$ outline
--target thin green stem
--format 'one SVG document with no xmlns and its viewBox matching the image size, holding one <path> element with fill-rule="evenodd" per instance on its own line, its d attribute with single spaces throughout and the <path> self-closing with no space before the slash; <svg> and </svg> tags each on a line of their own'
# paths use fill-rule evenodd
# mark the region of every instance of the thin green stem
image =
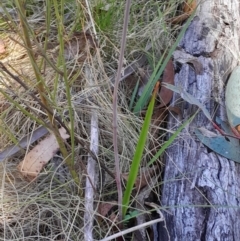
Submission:
<svg viewBox="0 0 240 241">
<path fill-rule="evenodd" d="M 70 126 L 71 146 L 71 155 L 66 161 L 71 168 L 72 169 L 74 169 L 74 161 L 75 157 L 74 156 L 75 148 L 74 127 L 74 116 L 71 99 L 71 95 L 70 88 L 67 75 L 67 70 L 65 61 L 64 56 L 64 26 L 63 22 L 64 10 L 64 0 L 62 0 L 58 4 L 58 0 L 53 0 L 56 18 L 58 25 L 58 38 L 60 47 L 58 60 L 58 64 L 62 66 L 63 70 L 63 77 L 65 85 L 66 95 L 67 99 L 68 107 L 70 122 Z M 60 4 L 60 11 L 59 10 L 59 4 Z"/>
</svg>

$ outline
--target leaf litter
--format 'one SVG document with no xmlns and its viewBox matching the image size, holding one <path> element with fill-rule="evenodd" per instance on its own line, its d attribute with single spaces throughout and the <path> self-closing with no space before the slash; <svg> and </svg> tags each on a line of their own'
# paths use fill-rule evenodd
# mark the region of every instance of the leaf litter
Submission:
<svg viewBox="0 0 240 241">
<path fill-rule="evenodd" d="M 31 181 L 35 179 L 39 174 L 41 171 L 53 157 L 59 149 L 59 146 L 54 134 L 50 134 L 49 136 L 45 138 L 41 141 L 25 156 L 24 160 L 19 163 L 18 168 L 18 169 L 24 177 Z M 60 136 L 64 140 L 68 139 L 70 137 L 66 132 L 66 131 L 63 127 L 59 129 Z"/>
<path fill-rule="evenodd" d="M 4 52 L 6 51 L 4 42 L 1 38 L 0 40 L 0 54 L 6 53 Z"/>
</svg>

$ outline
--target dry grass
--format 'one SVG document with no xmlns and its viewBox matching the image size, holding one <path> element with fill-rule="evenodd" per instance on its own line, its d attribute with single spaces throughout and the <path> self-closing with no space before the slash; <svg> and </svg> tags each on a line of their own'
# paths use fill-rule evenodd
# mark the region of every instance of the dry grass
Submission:
<svg viewBox="0 0 240 241">
<path fill-rule="evenodd" d="M 76 194 L 76 186 L 70 176 L 61 156 L 54 157 L 36 181 L 30 183 L 22 178 L 16 167 L 26 153 L 22 153 L 1 163 L 0 174 L 1 185 L 0 202 L 0 240 L 84 240 L 84 199 Z M 99 49 L 92 55 L 90 45 L 86 46 L 85 51 L 79 53 L 73 50 L 76 55 L 65 59 L 70 81 L 71 93 L 75 124 L 75 132 L 84 142 L 89 143 L 90 139 L 90 120 L 92 111 L 97 112 L 100 133 L 99 144 L 99 160 L 110 170 L 114 173 L 114 157 L 112 141 L 112 85 L 109 78 L 116 72 L 119 51 L 123 11 L 123 6 L 118 6 L 114 8 L 117 4 L 113 2 L 113 24 L 104 29 L 98 29 Z M 173 32 L 165 22 L 175 12 L 177 7 L 174 2 L 164 4 L 160 1 L 152 1 L 134 0 L 132 4 L 131 17 L 127 42 L 127 49 L 125 57 L 125 65 L 138 58 L 147 44 L 152 43 L 152 49 L 149 55 L 152 59 L 152 65 L 161 54 L 174 40 L 172 36 Z M 0 36 L 6 47 L 6 52 L 0 56 L 0 61 L 10 68 L 12 73 L 20 77 L 29 87 L 30 91 L 35 91 L 36 79 L 24 46 L 19 34 L 21 34 L 16 15 L 16 25 L 9 24 L 2 18 L 0 23 L 4 31 L 0 32 Z M 119 150 L 122 173 L 127 173 L 131 162 L 142 123 L 142 119 L 128 110 L 131 90 L 123 82 L 119 92 L 118 126 L 119 140 Z M 15 140 L 19 140 L 34 130 L 38 125 L 1 96 L 1 107 L 8 106 L 0 112 L 0 150 L 3 150 Z M 96 220 L 93 233 L 96 239 L 104 237 L 108 231 L 112 220 L 107 221 L 107 217 L 99 218 L 102 214 L 97 214 L 98 203 L 111 202 L 117 199 L 115 180 L 100 170 L 95 203 L 96 213 Z M 65 87 L 62 79 L 50 65 L 48 64 L 42 74 L 45 80 L 46 93 L 51 100 L 52 106 L 62 118 L 67 119 L 67 104 Z M 13 80 L 0 71 L 0 84 L 2 89 L 30 113 L 47 120 L 47 116 L 37 103 Z M 28 20 L 33 31 L 38 34 L 40 43 L 44 37 L 44 10 L 38 5 L 38 1 L 31 0 L 27 6 L 30 12 Z M 80 145 L 76 145 L 75 152 L 76 156 L 75 161 L 84 192 L 85 172 L 79 162 L 86 164 L 87 158 L 87 153 Z M 77 23 L 74 16 L 78 8 L 74 7 L 75 1 L 66 1 L 65 32 L 69 33 Z M 53 18 L 51 25 L 51 33 L 49 40 L 55 48 L 47 51 L 47 55 L 55 65 L 57 60 L 57 33 L 56 22 Z M 85 76 L 85 67 L 89 68 L 95 85 Z M 151 152 L 146 145 L 146 152 L 143 162 L 143 166 L 149 158 Z M 152 189 L 156 182 L 148 184 L 148 191 Z M 78 61 L 82 55 L 87 56 L 83 61 Z M 149 136 L 150 139 L 156 140 L 156 136 Z M 42 59 L 39 54 L 37 63 Z M 134 79 L 140 78 L 136 73 Z M 5 0 L 6 5 L 12 2 Z M 93 10 L 96 3 L 92 2 Z M 58 77 L 57 84 L 53 81 Z M 37 45 L 33 42 L 35 50 Z M 11 9 L 11 4 L 7 7 Z"/>
</svg>

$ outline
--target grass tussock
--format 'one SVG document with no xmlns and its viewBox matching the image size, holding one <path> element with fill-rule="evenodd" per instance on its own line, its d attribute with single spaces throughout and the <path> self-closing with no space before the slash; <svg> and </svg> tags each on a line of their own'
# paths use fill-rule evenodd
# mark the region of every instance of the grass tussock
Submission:
<svg viewBox="0 0 240 241">
<path fill-rule="evenodd" d="M 5 47 L 4 53 L 0 54 L 0 60 L 4 65 L 14 76 L 18 76 L 27 86 L 27 90 L 13 78 L 0 69 L 0 151 L 12 144 L 16 144 L 24 137 L 35 130 L 38 126 L 49 121 L 49 115 L 30 94 L 34 94 L 38 99 L 45 99 L 52 111 L 54 116 L 58 116 L 67 126 L 71 126 L 71 135 L 76 136 L 88 147 L 90 142 L 90 123 L 92 112 L 96 113 L 98 119 L 99 139 L 99 148 L 97 168 L 98 177 L 94 203 L 95 218 L 93 234 L 95 239 L 102 239 L 115 225 L 110 214 L 104 216 L 98 209 L 100 204 L 114 202 L 117 198 L 116 184 L 114 179 L 99 167 L 103 165 L 114 174 L 114 154 L 112 140 L 112 101 L 113 85 L 110 78 L 115 75 L 117 69 L 123 20 L 124 4 L 114 0 L 102 1 L 89 1 L 94 27 L 89 19 L 89 10 L 83 2 L 70 0 L 62 1 L 43 1 L 31 0 L 24 3 L 25 17 L 21 15 L 17 5 L 12 1 L 5 0 L 0 3 L 0 38 L 3 42 Z M 30 183 L 22 177 L 17 168 L 18 163 L 23 159 L 27 151 L 33 148 L 35 144 L 28 147 L 17 155 L 0 163 L 0 178 L 1 182 L 0 203 L 0 240 L 84 240 L 84 198 L 88 152 L 81 144 L 68 141 L 66 148 L 74 160 L 73 168 L 76 172 L 79 180 L 79 187 L 73 180 L 61 154 L 57 153 L 47 165 L 36 180 Z M 132 2 L 124 62 L 124 67 L 145 53 L 148 58 L 148 65 L 153 70 L 165 49 L 169 49 L 174 42 L 174 35 L 178 28 L 170 25 L 168 20 L 176 15 L 179 4 L 174 1 L 133 0 Z M 129 171 L 143 121 L 142 117 L 134 114 L 129 108 L 132 93 L 137 82 L 142 77 L 137 73 L 120 84 L 118 110 L 118 145 L 121 172 L 126 175 Z M 160 137 L 164 133 L 158 125 L 153 128 L 159 132 L 158 136 L 150 133 L 148 143 L 145 148 L 141 166 L 145 167 L 153 154 L 148 144 L 153 142 L 156 146 L 161 145 L 162 141 Z M 148 181 L 147 190 L 155 192 L 158 188 L 156 182 Z M 23 23 L 30 39 L 31 49 L 27 44 L 23 29 Z M 87 39 L 81 35 L 81 31 L 88 31 Z M 97 39 L 93 33 L 93 26 L 97 32 Z M 145 46 L 150 46 L 151 50 L 145 52 Z M 39 91 L 39 84 L 44 91 Z M 20 4 L 24 1 L 14 1 Z M 59 26 L 59 20 L 64 24 Z M 156 176 L 161 174 L 156 171 Z"/>
</svg>

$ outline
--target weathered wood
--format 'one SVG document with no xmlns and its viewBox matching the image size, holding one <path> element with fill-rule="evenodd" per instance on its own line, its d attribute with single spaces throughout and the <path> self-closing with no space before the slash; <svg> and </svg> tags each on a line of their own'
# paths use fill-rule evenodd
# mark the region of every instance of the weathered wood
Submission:
<svg viewBox="0 0 240 241">
<path fill-rule="evenodd" d="M 194 129 L 198 127 L 205 127 L 213 132 L 213 128 L 201 111 L 189 126 L 182 132 L 166 154 L 166 162 L 162 195 L 162 206 L 168 211 L 164 213 L 167 228 L 159 227 L 159 241 L 173 240 L 177 241 L 216 240 L 240 240 L 240 165 L 228 159 L 221 157 L 210 151 L 200 143 L 194 135 Z M 175 85 L 181 85 L 189 93 L 205 104 L 210 113 L 226 121 L 226 116 L 224 100 L 224 90 L 227 79 L 234 67 L 238 64 L 240 31 L 239 32 L 240 6 L 239 0 L 206 0 L 200 2 L 196 15 L 184 36 L 179 48 L 174 54 L 176 66 Z M 169 129 L 174 130 L 186 119 L 187 119 L 198 109 L 182 100 L 176 93 L 173 100 L 173 106 L 179 105 L 183 114 L 183 121 L 174 116 L 170 117 Z M 202 71 L 197 68 L 202 64 Z M 219 106 L 215 112 L 216 102 Z M 184 55 L 188 60 L 184 61 Z M 186 53 L 191 56 L 186 57 Z M 197 62 L 198 67 L 194 66 Z"/>
</svg>

